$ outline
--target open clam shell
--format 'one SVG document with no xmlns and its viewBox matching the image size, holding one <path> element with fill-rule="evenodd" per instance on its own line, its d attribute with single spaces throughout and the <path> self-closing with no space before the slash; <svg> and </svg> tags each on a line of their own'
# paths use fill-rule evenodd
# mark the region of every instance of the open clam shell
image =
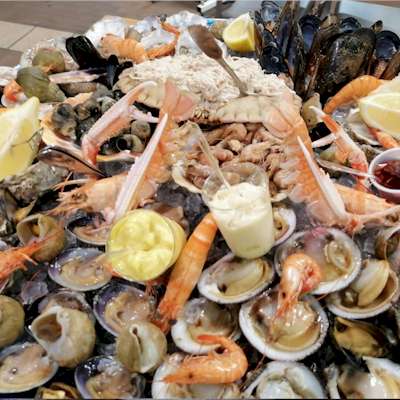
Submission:
<svg viewBox="0 0 400 400">
<path fill-rule="evenodd" d="M 287 256 L 295 252 L 302 251 L 314 259 L 321 268 L 323 277 L 321 282 L 312 294 L 318 295 L 330 293 L 344 288 L 350 284 L 356 277 L 360 271 L 361 267 L 361 253 L 358 247 L 350 237 L 338 229 L 321 227 L 317 227 L 309 231 L 297 232 L 278 248 L 275 254 L 275 269 L 280 276 L 281 270 L 281 266 Z"/>
<path fill-rule="evenodd" d="M 198 291 L 205 297 L 217 303 L 224 304 L 230 304 L 243 302 L 260 293 L 272 282 L 274 275 L 274 270 L 267 260 L 260 258 L 252 260 L 242 259 L 236 258 L 231 252 L 213 265 L 203 271 L 198 283 Z"/>
<path fill-rule="evenodd" d="M 378 257 L 389 261 L 392 267 L 396 271 L 400 271 L 400 223 L 394 226 L 389 228 L 384 228 L 380 230 L 376 237 L 375 246 L 375 252 Z"/>
<path fill-rule="evenodd" d="M 274 247 L 282 243 L 288 239 L 293 233 L 296 227 L 296 214 L 292 209 L 280 206 L 275 206 L 277 207 L 273 207 L 273 214 L 275 229 L 275 242 Z"/>
<path fill-rule="evenodd" d="M 96 317 L 101 326 L 113 335 L 118 336 L 121 331 L 131 322 L 137 320 L 150 320 L 155 311 L 155 299 L 133 285 L 124 284 L 114 281 L 112 282 L 99 291 L 95 297 L 93 303 L 93 310 Z"/>
<path fill-rule="evenodd" d="M 156 371 L 153 380 L 151 390 L 152 394 L 152 398 L 157 399 L 177 398 L 208 399 L 240 398 L 240 392 L 239 387 L 235 384 L 195 384 L 191 385 L 171 384 L 165 383 L 163 380 L 166 376 L 175 372 L 185 357 L 185 354 L 181 353 L 175 353 L 166 357 L 164 362 Z"/>
<path fill-rule="evenodd" d="M 389 263 L 385 260 L 378 260 L 370 259 L 365 261 L 360 274 L 354 282 L 348 287 L 337 292 L 330 294 L 326 299 L 326 303 L 329 310 L 336 315 L 344 318 L 357 319 L 369 318 L 382 313 L 389 309 L 394 302 L 399 298 L 400 292 L 399 278 L 391 268 Z"/>
<path fill-rule="evenodd" d="M 287 398 L 298 398 L 309 399 L 314 398 L 323 399 L 327 397 L 321 384 L 314 374 L 303 364 L 296 362 L 273 361 L 266 364 L 265 368 L 247 388 L 243 393 L 244 398 L 268 399 Z"/>
<path fill-rule="evenodd" d="M 235 340 L 240 337 L 240 331 L 237 319 L 237 309 L 228 306 L 219 305 L 204 298 L 193 299 L 186 303 L 182 316 L 179 317 L 171 329 L 171 335 L 176 345 L 182 350 L 188 353 L 197 354 L 206 354 L 211 351 L 216 349 L 219 345 L 206 345 L 201 343 L 196 340 L 198 336 L 203 334 L 210 335 L 226 336 Z"/>
<path fill-rule="evenodd" d="M 94 227 L 94 217 L 89 215 L 78 215 L 77 217 L 70 220 L 67 224 L 66 229 L 77 239 L 82 243 L 94 246 L 101 247 L 105 246 L 107 241 L 110 229 L 110 226 L 102 225 L 99 227 Z"/>
<path fill-rule="evenodd" d="M 145 382 L 142 376 L 131 373 L 116 360 L 112 357 L 97 356 L 99 357 L 94 357 L 79 365 L 75 370 L 75 383 L 77 388 L 84 399 L 135 399 L 141 397 L 144 390 Z"/>
<path fill-rule="evenodd" d="M 19 302 L 12 298 L 4 295 L 0 295 L 0 348 L 10 345 L 15 342 L 22 333 L 24 329 L 24 323 L 25 315 L 24 310 L 22 306 Z"/>
<path fill-rule="evenodd" d="M 101 262 L 103 253 L 100 250 L 92 248 L 74 248 L 66 251 L 52 263 L 48 270 L 49 276 L 57 283 L 62 286 L 78 291 L 86 291 L 98 289 L 108 283 L 112 277 L 111 272 L 106 268 L 105 264 Z"/>
<path fill-rule="evenodd" d="M 25 343 L 13 345 L 6 348 L 0 352 L 0 393 L 18 393 L 27 391 L 40 386 L 47 382 L 54 376 L 58 369 L 57 363 L 49 358 L 44 348 L 36 342 L 26 342 Z"/>
<path fill-rule="evenodd" d="M 273 360 L 284 361 L 298 361 L 308 356 L 316 351 L 322 344 L 326 336 L 329 325 L 328 319 L 326 314 L 316 299 L 311 296 L 306 296 L 293 307 L 291 314 L 287 316 L 277 330 L 272 333 L 273 323 L 276 311 L 277 303 L 277 290 L 264 292 L 264 293 L 242 305 L 239 314 L 239 322 L 241 330 L 249 342 L 261 353 Z"/>
</svg>

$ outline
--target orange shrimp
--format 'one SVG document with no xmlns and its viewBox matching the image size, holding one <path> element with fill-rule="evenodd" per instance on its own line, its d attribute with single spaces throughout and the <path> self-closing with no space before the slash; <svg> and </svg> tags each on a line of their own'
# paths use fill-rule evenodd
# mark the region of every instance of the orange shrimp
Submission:
<svg viewBox="0 0 400 400">
<path fill-rule="evenodd" d="M 212 352 L 207 355 L 191 357 L 184 360 L 177 370 L 164 378 L 163 381 L 167 383 L 188 384 L 221 384 L 234 382 L 242 378 L 245 374 L 248 368 L 248 362 L 245 354 L 241 347 L 232 340 L 223 336 L 203 335 L 199 335 L 197 339 L 204 344 L 218 344 L 224 348 L 223 353 Z"/>
<path fill-rule="evenodd" d="M 14 102 L 18 101 L 20 96 L 23 92 L 23 90 L 21 86 L 14 80 L 11 80 L 4 88 L 3 93 L 6 99 L 12 102 Z"/>
<path fill-rule="evenodd" d="M 276 314 L 277 318 L 284 316 L 297 302 L 300 295 L 314 290 L 320 283 L 322 279 L 322 272 L 320 267 L 313 258 L 304 253 L 298 253 L 292 254 L 285 259 L 282 268 L 282 273 L 279 287 L 278 298 L 278 302 Z"/>
<path fill-rule="evenodd" d="M 350 137 L 338 123 L 330 116 L 319 109 L 312 107 L 317 114 L 317 115 L 324 123 L 332 133 L 334 135 L 335 149 L 335 157 L 337 161 L 343 164 L 348 161 L 353 168 L 363 172 L 368 172 L 368 162 L 364 152 L 361 149 Z M 367 185 L 365 182 L 366 178 L 357 177 L 357 189 L 365 191 Z"/>
<path fill-rule="evenodd" d="M 212 244 L 217 231 L 217 227 L 211 214 L 209 213 L 203 219 L 195 229 L 189 238 L 183 250 L 173 268 L 167 285 L 166 292 L 157 309 L 157 316 L 154 322 L 157 325 L 165 332 L 169 331 L 171 320 L 175 320 L 189 298 L 198 281 L 207 258 L 208 252 Z"/>
<path fill-rule="evenodd" d="M 146 51 L 143 45 L 134 39 L 132 38 L 128 38 L 124 39 L 111 34 L 107 34 L 102 38 L 101 42 L 101 46 L 104 54 L 108 56 L 113 54 L 120 58 L 133 60 L 136 63 L 140 63 L 147 60 L 148 58 Z"/>
<path fill-rule="evenodd" d="M 387 133 L 374 128 L 369 128 L 369 129 L 372 134 L 385 149 L 387 149 L 399 147 L 399 145 L 398 141 L 389 134 Z"/>
<path fill-rule="evenodd" d="M 152 82 L 144 82 L 130 91 L 116 103 L 92 126 L 87 134 L 83 137 L 82 144 L 82 151 L 85 158 L 95 166 L 97 155 L 102 144 L 106 141 L 119 133 L 124 128 L 128 127 L 133 118 L 133 111 L 130 107 L 138 98 L 142 90 L 156 84 Z"/>
<path fill-rule="evenodd" d="M 353 80 L 347 84 L 334 95 L 325 105 L 323 111 L 330 114 L 337 108 L 342 105 L 355 101 L 361 98 L 366 96 L 374 90 L 378 88 L 384 81 L 377 78 L 373 76 L 367 75 L 363 75 Z"/>
<path fill-rule="evenodd" d="M 165 22 L 164 21 L 161 25 L 164 30 L 174 34 L 175 38 L 172 42 L 158 46 L 155 47 L 151 49 L 147 50 L 147 58 L 152 59 L 167 56 L 173 54 L 175 50 L 178 38 L 179 38 L 180 33 L 178 29 L 171 25 Z"/>
</svg>

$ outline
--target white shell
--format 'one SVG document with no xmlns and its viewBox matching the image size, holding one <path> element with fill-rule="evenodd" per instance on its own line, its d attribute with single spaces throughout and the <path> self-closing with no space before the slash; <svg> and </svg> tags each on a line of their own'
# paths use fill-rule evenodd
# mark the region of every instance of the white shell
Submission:
<svg viewBox="0 0 400 400">
<path fill-rule="evenodd" d="M 265 368 L 261 373 L 249 386 L 243 393 L 244 398 L 272 399 L 289 398 L 326 398 L 325 392 L 320 382 L 310 370 L 304 365 L 297 362 L 273 361 L 266 364 Z M 297 392 L 285 385 L 286 381 L 290 376 L 296 383 Z M 264 388 L 260 387 L 263 383 L 270 375 L 273 381 L 267 385 L 264 383 Z M 298 389 L 304 390 L 304 393 L 298 393 Z M 278 378 L 282 376 L 282 381 Z"/>
<path fill-rule="evenodd" d="M 218 280 L 211 275 L 216 273 L 216 271 L 225 269 L 225 262 L 231 262 L 234 258 L 233 253 L 229 253 L 210 267 L 204 270 L 198 282 L 198 290 L 203 296 L 217 303 L 224 304 L 231 304 L 244 302 L 262 292 L 272 281 L 275 274 L 273 269 L 271 266 L 271 272 L 269 276 L 265 276 L 263 281 L 259 282 L 255 287 L 248 291 L 235 296 L 227 296 L 226 294 L 222 293 L 218 286 Z M 255 260 L 249 260 L 249 262 L 253 262 Z"/>
<path fill-rule="evenodd" d="M 252 307 L 257 298 L 253 299 L 246 303 L 242 304 L 239 314 L 239 321 L 240 327 L 244 335 L 251 344 L 262 354 L 273 360 L 284 361 L 296 361 L 301 360 L 315 352 L 322 345 L 328 331 L 329 324 L 327 316 L 321 306 L 315 298 L 311 296 L 304 296 L 303 300 L 308 302 L 312 308 L 318 315 L 318 322 L 320 325 L 320 334 L 317 341 L 300 351 L 293 351 L 293 352 L 276 349 L 270 345 L 260 336 L 252 322 L 250 314 Z"/>
<path fill-rule="evenodd" d="M 361 257 L 361 252 L 357 246 L 347 234 L 337 229 L 329 228 L 329 232 L 333 234 L 336 237 L 340 238 L 350 246 L 353 257 L 353 266 L 350 273 L 332 281 L 321 282 L 318 286 L 312 293 L 314 295 L 320 295 L 329 293 L 340 290 L 346 287 L 356 278 L 360 271 L 362 258 Z M 281 275 L 280 254 L 288 246 L 306 233 L 306 231 L 302 231 L 296 233 L 279 248 L 277 250 L 275 254 L 275 268 L 278 274 Z"/>
<path fill-rule="evenodd" d="M 279 239 L 275 241 L 274 246 L 276 246 L 282 243 L 288 239 L 293 233 L 295 231 L 296 225 L 296 215 L 294 211 L 292 209 L 284 207 L 275 207 L 274 206 L 273 211 L 278 211 L 288 225 L 288 229 L 287 230 Z"/>
<path fill-rule="evenodd" d="M 152 399 L 159 399 L 195 398 L 204 399 L 214 399 L 227 398 L 236 399 L 240 397 L 239 387 L 235 384 L 205 384 L 187 385 L 169 384 L 164 382 L 163 379 L 168 375 L 174 372 L 186 356 L 182 353 L 175 353 L 168 356 L 163 364 L 156 370 L 152 383 Z"/>
</svg>

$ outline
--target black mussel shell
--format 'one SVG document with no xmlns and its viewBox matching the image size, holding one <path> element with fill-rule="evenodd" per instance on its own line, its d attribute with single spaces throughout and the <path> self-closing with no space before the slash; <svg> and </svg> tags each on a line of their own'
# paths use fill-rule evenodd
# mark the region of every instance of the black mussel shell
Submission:
<svg viewBox="0 0 400 400">
<path fill-rule="evenodd" d="M 107 64 L 107 60 L 101 56 L 95 47 L 89 39 L 85 36 L 81 35 L 81 36 L 66 38 L 66 48 L 68 52 L 76 63 L 78 64 L 80 69 L 99 68 L 105 68 Z"/>
<path fill-rule="evenodd" d="M 262 35 L 263 39 L 263 44 L 261 53 L 259 58 L 259 62 L 262 68 L 265 72 L 269 74 L 273 74 L 288 73 L 288 67 L 278 44 L 269 30 L 265 30 Z"/>
<path fill-rule="evenodd" d="M 375 54 L 378 59 L 390 60 L 393 56 L 400 48 L 400 39 L 398 35 L 393 32 L 389 31 L 380 31 L 376 36 L 376 47 Z"/>
<path fill-rule="evenodd" d="M 258 23 L 262 23 L 265 28 L 271 31 L 274 27 L 278 19 L 281 12 L 281 8 L 276 2 L 272 1 L 261 1 L 261 8 L 259 12 L 258 11 L 259 16 L 256 21 Z"/>
<path fill-rule="evenodd" d="M 290 41 L 288 46 L 287 53 L 286 57 L 290 75 L 292 79 L 295 84 L 295 90 L 301 97 L 304 93 L 305 89 L 304 83 L 304 79 L 306 64 L 306 58 L 304 46 L 304 41 L 302 33 L 300 27 L 298 23 L 294 23 L 291 34 Z"/>
<path fill-rule="evenodd" d="M 352 17 L 348 17 L 341 20 L 339 26 L 340 33 L 348 33 L 353 32 L 362 27 L 360 23 L 356 18 Z"/>
<path fill-rule="evenodd" d="M 400 72 L 400 51 L 398 51 L 392 58 L 388 64 L 382 76 L 382 78 L 386 80 L 390 80 L 396 77 Z"/>
<path fill-rule="evenodd" d="M 383 24 L 382 20 L 379 20 L 375 22 L 371 27 L 372 30 L 376 33 L 377 33 L 381 32 L 383 28 Z"/>
<path fill-rule="evenodd" d="M 304 43 L 304 47 L 306 54 L 310 51 L 314 38 L 319 28 L 321 21 L 317 16 L 313 15 L 305 15 L 299 19 L 299 24 L 303 35 Z"/>
<path fill-rule="evenodd" d="M 107 62 L 106 73 L 107 87 L 111 88 L 115 85 L 118 80 L 119 76 L 122 72 L 124 70 L 133 66 L 133 63 L 129 61 L 126 61 L 120 64 L 118 61 L 118 59 L 115 55 L 111 55 L 108 59 Z"/>
</svg>

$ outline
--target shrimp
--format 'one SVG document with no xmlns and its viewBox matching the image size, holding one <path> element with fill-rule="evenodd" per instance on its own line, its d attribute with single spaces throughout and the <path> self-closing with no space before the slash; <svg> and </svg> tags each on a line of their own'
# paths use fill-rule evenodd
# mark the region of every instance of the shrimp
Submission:
<svg viewBox="0 0 400 400">
<path fill-rule="evenodd" d="M 377 78 L 373 76 L 368 75 L 364 75 L 357 78 L 353 80 L 347 84 L 334 95 L 325 105 L 323 111 L 326 113 L 331 114 L 334 110 L 340 106 L 357 100 L 361 98 L 366 96 L 374 90 L 378 88 L 384 81 Z"/>
<path fill-rule="evenodd" d="M 148 58 L 146 51 L 143 45 L 134 39 L 132 38 L 128 38 L 124 39 L 111 34 L 107 34 L 102 38 L 101 42 L 101 46 L 104 54 L 107 56 L 114 54 L 119 58 L 128 59 L 132 60 L 136 63 L 140 63 L 147 60 Z"/>
<path fill-rule="evenodd" d="M 369 129 L 372 134 L 385 149 L 387 149 L 399 147 L 399 145 L 398 141 L 389 134 L 387 133 L 374 128 L 369 128 Z"/>
<path fill-rule="evenodd" d="M 198 335 L 198 341 L 205 344 L 218 344 L 224 348 L 223 353 L 212 352 L 207 355 L 191 357 L 185 359 L 176 371 L 167 376 L 162 380 L 166 383 L 189 384 L 216 384 L 231 383 L 240 379 L 244 376 L 248 368 L 248 362 L 245 354 L 241 347 L 232 340 L 223 336 L 203 335 Z"/>
<path fill-rule="evenodd" d="M 4 88 L 3 93 L 6 99 L 10 101 L 11 102 L 16 102 L 20 100 L 22 95 L 23 96 L 24 96 L 22 87 L 14 80 L 11 80 Z"/>
<path fill-rule="evenodd" d="M 300 295 L 312 291 L 318 286 L 322 279 L 322 274 L 320 266 L 311 257 L 304 253 L 295 253 L 287 257 L 283 264 L 281 277 L 278 294 L 278 302 L 276 314 L 277 318 L 284 316 L 297 302 Z"/>
<path fill-rule="evenodd" d="M 171 320 L 175 320 L 185 305 L 197 283 L 207 258 L 208 252 L 212 244 L 217 231 L 217 227 L 211 214 L 209 213 L 203 219 L 195 229 L 189 238 L 183 250 L 173 268 L 167 285 L 166 292 L 157 309 L 157 316 L 154 322 L 157 325 L 165 332 L 169 331 Z"/>
<path fill-rule="evenodd" d="M 154 48 L 147 50 L 146 54 L 149 59 L 152 59 L 170 55 L 174 53 L 178 38 L 179 38 L 180 33 L 178 29 L 171 25 L 165 22 L 161 23 L 161 25 L 165 31 L 175 34 L 175 39 L 169 43 L 154 47 Z"/>
<path fill-rule="evenodd" d="M 335 157 L 337 161 L 343 164 L 348 161 L 352 168 L 356 169 L 362 172 L 368 172 L 368 162 L 364 152 L 360 148 L 334 119 L 316 107 L 311 107 L 332 133 L 334 137 L 335 147 Z M 365 190 L 367 184 L 365 183 L 366 179 L 358 177 L 357 180 L 357 189 L 361 190 Z"/>
<path fill-rule="evenodd" d="M 142 90 L 150 86 L 154 86 L 155 82 L 144 82 L 130 91 L 116 103 L 92 126 L 87 134 L 83 137 L 82 144 L 82 153 L 87 160 L 94 165 L 96 164 L 96 158 L 101 145 L 106 141 L 115 136 L 123 129 L 127 127 L 133 118 L 136 109 L 131 107 L 131 106 L 138 98 Z"/>
</svg>

